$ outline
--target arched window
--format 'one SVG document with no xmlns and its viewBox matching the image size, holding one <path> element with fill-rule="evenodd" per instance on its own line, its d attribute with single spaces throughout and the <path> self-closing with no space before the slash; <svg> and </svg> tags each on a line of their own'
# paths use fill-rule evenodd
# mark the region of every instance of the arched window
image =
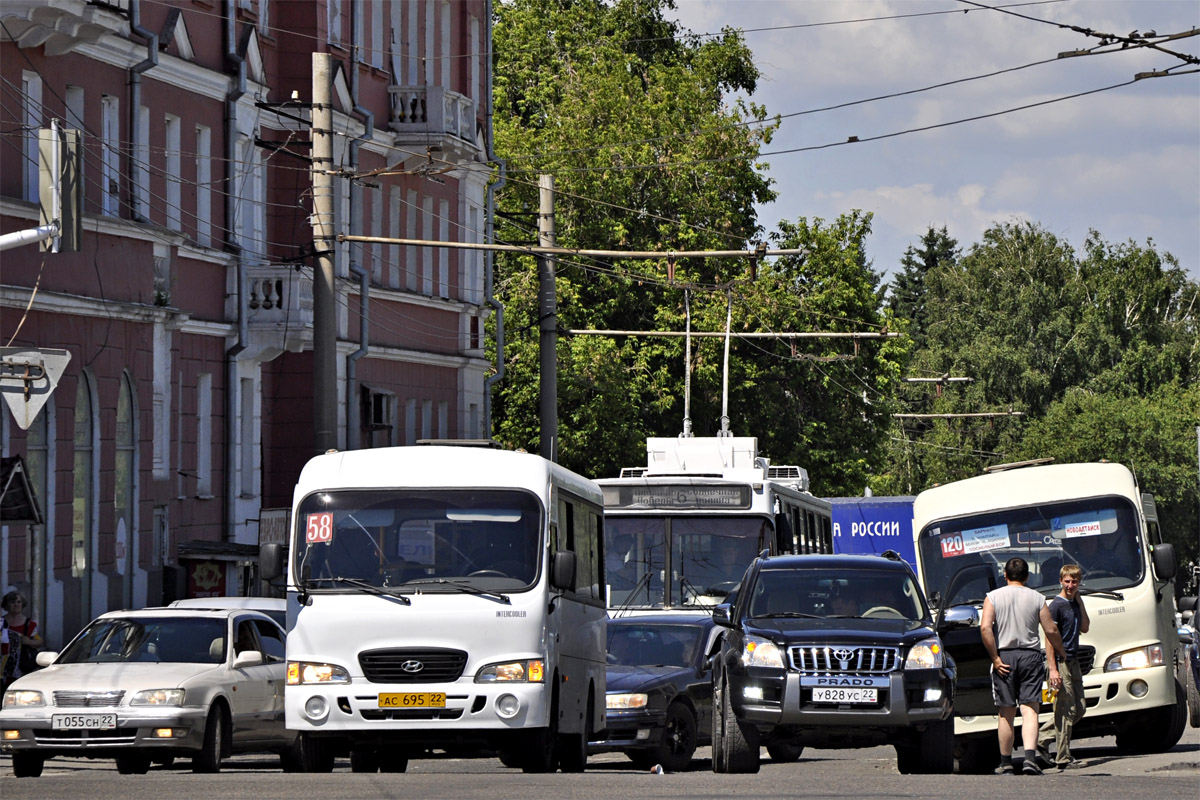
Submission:
<svg viewBox="0 0 1200 800">
<path fill-rule="evenodd" d="M 90 375 L 85 371 L 79 377 L 76 395 L 74 430 L 72 550 L 71 568 L 73 577 L 81 578 L 90 592 L 90 572 L 93 544 L 93 522 L 95 503 L 93 474 L 96 451 L 94 440 L 95 425 L 93 400 L 94 396 Z M 90 596 L 86 591 L 84 597 Z"/>
<path fill-rule="evenodd" d="M 124 576 L 123 587 L 123 597 L 126 607 L 133 607 L 132 591 L 134 571 L 138 565 L 135 551 L 136 509 L 136 418 L 133 385 L 128 373 L 123 373 L 120 385 L 117 406 L 115 440 L 114 489 L 114 516 L 117 570 Z"/>
</svg>

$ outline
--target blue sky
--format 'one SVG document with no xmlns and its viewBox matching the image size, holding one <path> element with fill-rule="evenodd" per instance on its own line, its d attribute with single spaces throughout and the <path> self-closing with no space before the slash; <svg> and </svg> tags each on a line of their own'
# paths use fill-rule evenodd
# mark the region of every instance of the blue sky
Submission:
<svg viewBox="0 0 1200 800">
<path fill-rule="evenodd" d="M 785 118 L 764 157 L 780 197 L 759 210 L 760 222 L 770 231 L 780 219 L 833 218 L 855 207 L 875 214 L 867 249 L 877 271 L 890 273 L 928 226 L 943 227 L 966 248 L 996 221 L 1033 220 L 1080 251 L 1091 227 L 1110 243 L 1153 240 L 1160 251 L 1172 253 L 1193 280 L 1200 280 L 1200 73 L 1141 80 L 1126 86 L 975 121 L 872 141 L 803 152 L 777 152 L 879 136 L 997 112 L 1131 81 L 1136 73 L 1173 68 L 1176 73 L 1200 68 L 1148 47 L 1060 59 L 1058 53 L 1097 47 L 1101 40 L 1075 31 L 954 0 L 677 0 L 679 21 L 694 33 L 718 32 L 725 25 L 742 28 L 763 76 L 752 99 Z M 1200 29 L 1200 3 L 1195 0 L 1065 0 L 1002 6 L 1026 17 L 1122 36 L 1153 31 L 1160 35 Z M 796 113 L 1000 71 L 1001 75 L 811 115 Z M 1163 47 L 1195 57 L 1200 53 L 1200 35 L 1163 43 Z"/>
</svg>

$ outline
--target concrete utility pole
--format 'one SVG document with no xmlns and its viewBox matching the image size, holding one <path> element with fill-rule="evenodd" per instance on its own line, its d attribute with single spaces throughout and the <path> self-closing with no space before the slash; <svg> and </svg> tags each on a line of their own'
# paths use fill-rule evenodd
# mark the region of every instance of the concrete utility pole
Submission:
<svg viewBox="0 0 1200 800">
<path fill-rule="evenodd" d="M 547 460 L 555 461 L 557 436 L 557 360 L 556 356 L 557 340 L 556 292 L 555 279 L 555 261 L 553 255 L 541 254 L 539 258 L 540 397 L 540 455 Z M 538 242 L 540 247 L 555 247 L 554 200 L 554 177 L 543 173 L 539 178 L 539 197 Z"/>
<path fill-rule="evenodd" d="M 312 216 L 315 256 L 313 296 L 313 375 L 315 448 L 317 455 L 337 447 L 336 350 L 336 313 L 334 271 L 335 234 L 334 229 L 332 84 L 331 56 L 327 53 L 312 53 L 313 78 L 311 119 L 313 211 Z"/>
</svg>

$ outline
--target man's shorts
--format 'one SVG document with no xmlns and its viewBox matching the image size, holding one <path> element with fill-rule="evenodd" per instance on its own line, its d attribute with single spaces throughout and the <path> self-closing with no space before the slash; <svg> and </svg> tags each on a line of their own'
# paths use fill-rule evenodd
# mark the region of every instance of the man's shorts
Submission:
<svg viewBox="0 0 1200 800">
<path fill-rule="evenodd" d="M 1011 668 L 1006 676 L 1000 675 L 993 665 L 991 674 L 994 705 L 1000 708 L 1030 705 L 1040 708 L 1041 700 L 1041 690 L 1045 677 L 1045 656 L 1041 651 L 1022 649 L 1001 649 L 999 653 L 1001 660 Z"/>
</svg>

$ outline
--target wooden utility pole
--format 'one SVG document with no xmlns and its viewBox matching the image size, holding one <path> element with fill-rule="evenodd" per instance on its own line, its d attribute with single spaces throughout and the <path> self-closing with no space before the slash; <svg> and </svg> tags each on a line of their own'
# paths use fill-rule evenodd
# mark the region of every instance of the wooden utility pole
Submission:
<svg viewBox="0 0 1200 800">
<path fill-rule="evenodd" d="M 334 273 L 334 250 L 335 244 L 333 174 L 332 62 L 329 53 L 312 53 L 313 78 L 311 122 L 313 211 L 312 218 L 315 255 L 313 297 L 313 375 L 315 448 L 317 455 L 337 447 L 336 338 L 336 311 Z"/>
<path fill-rule="evenodd" d="M 555 261 L 553 255 L 543 254 L 538 257 L 539 272 L 540 383 L 540 455 L 547 460 L 555 461 L 557 446 L 557 359 L 556 355 L 557 339 L 556 291 L 555 282 Z M 543 173 L 539 178 L 539 200 L 538 239 L 539 247 L 555 247 L 554 201 L 554 177 Z"/>
</svg>

